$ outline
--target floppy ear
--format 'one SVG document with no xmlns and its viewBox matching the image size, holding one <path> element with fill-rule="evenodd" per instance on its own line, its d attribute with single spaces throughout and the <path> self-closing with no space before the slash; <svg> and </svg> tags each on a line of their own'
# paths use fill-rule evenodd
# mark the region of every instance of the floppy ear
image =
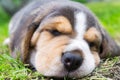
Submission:
<svg viewBox="0 0 120 80">
<path fill-rule="evenodd" d="M 41 8 L 38 9 L 40 10 L 36 10 L 36 9 L 32 11 L 32 12 L 27 15 L 22 14 L 20 13 L 24 13 L 24 10 L 19 13 L 23 16 L 19 19 L 22 19 L 15 25 L 13 25 L 17 27 L 14 33 L 12 34 L 11 39 L 10 47 L 11 51 L 11 55 L 15 58 L 20 57 L 23 62 L 26 63 L 28 62 L 29 55 L 31 46 L 35 46 L 34 45 L 36 42 L 38 34 L 37 35 L 36 30 L 39 26 L 39 25 L 44 17 L 51 11 L 52 7 L 49 7 L 49 9 L 46 9 L 41 12 Z M 31 41 L 32 36 L 36 37 Z M 17 20 L 13 18 L 13 20 L 17 21 Z M 18 16 L 20 15 L 16 15 L 14 16 Z M 31 43 L 32 41 L 32 45 Z"/>
<path fill-rule="evenodd" d="M 34 33 L 39 26 L 40 23 L 42 18 L 45 16 L 41 15 L 36 15 L 38 16 L 32 15 L 28 15 L 27 18 L 23 18 L 27 16 L 25 15 L 24 17 L 24 14 L 22 18 L 23 22 L 21 21 L 19 24 L 15 25 L 17 28 L 15 32 L 11 35 L 11 41 L 10 45 L 11 55 L 12 56 L 15 58 L 20 57 L 23 62 L 25 63 L 29 62 L 28 61 L 30 49 L 32 45 L 31 44 L 31 39 Z M 45 13 L 44 15 L 46 15 Z"/>
<path fill-rule="evenodd" d="M 25 31 L 24 32 L 26 33 L 21 33 L 23 31 L 20 31 L 21 36 L 20 34 L 19 38 L 20 36 L 20 39 L 17 39 L 16 42 L 20 41 L 19 42 L 16 46 L 15 44 L 14 46 L 16 48 L 18 49 L 13 51 L 14 52 L 13 55 L 17 53 L 19 51 L 21 55 L 20 54 L 21 60 L 25 63 L 29 62 L 28 61 L 30 50 L 31 47 L 35 46 L 35 44 L 39 35 L 39 32 L 37 30 L 41 21 L 41 20 L 44 16 L 39 15 L 41 16 L 38 15 L 37 17 L 29 16 L 29 17 L 26 22 L 22 25 L 19 26 L 23 27 L 21 26 L 25 27 Z M 18 36 L 17 33 L 15 37 Z M 14 42 L 12 43 L 14 44 Z M 15 57 L 17 57 L 16 55 Z"/>
<path fill-rule="evenodd" d="M 100 57 L 103 58 L 109 57 L 120 56 L 120 46 L 117 45 L 117 44 L 108 34 L 103 28 L 103 27 L 100 26 L 99 28 L 101 32 L 102 37 L 102 41 L 100 49 Z"/>
<path fill-rule="evenodd" d="M 26 31 L 26 33 L 23 38 L 21 42 L 21 49 L 20 47 L 21 51 L 20 51 L 22 55 L 21 56 L 23 62 L 26 63 L 29 56 L 30 49 L 31 45 L 31 39 L 33 35 L 33 34 L 37 28 L 39 26 L 37 24 L 34 23 L 30 24 L 30 25 Z"/>
<path fill-rule="evenodd" d="M 27 63 L 27 58 L 29 58 L 29 53 L 31 44 L 30 46 L 30 44 L 31 38 L 33 34 L 37 28 L 39 24 L 37 23 L 33 23 L 34 16 L 33 18 L 32 16 L 28 18 L 31 18 L 27 20 L 29 21 L 24 22 L 23 24 L 17 25 L 15 25 L 19 27 L 17 29 L 11 37 L 10 50 L 11 48 L 11 55 L 15 58 L 20 57 L 23 62 L 26 63 Z"/>
</svg>

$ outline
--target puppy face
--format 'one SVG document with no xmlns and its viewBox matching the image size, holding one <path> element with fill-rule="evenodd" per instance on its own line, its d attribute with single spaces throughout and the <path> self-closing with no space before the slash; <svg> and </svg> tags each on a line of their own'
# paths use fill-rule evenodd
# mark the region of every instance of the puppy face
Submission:
<svg viewBox="0 0 120 80">
<path fill-rule="evenodd" d="M 120 51 L 120 47 L 115 43 L 98 22 L 94 15 L 87 8 L 81 4 L 67 0 L 52 0 L 54 1 L 48 0 L 38 0 L 38 1 L 31 4 L 26 7 L 15 15 L 12 19 L 9 28 L 10 26 L 10 43 L 11 55 L 16 58 L 19 51 L 21 60 L 25 63 L 29 63 L 33 65 L 35 67 L 38 72 L 46 76 L 55 77 L 65 77 L 63 76 L 73 77 L 77 78 L 85 76 L 92 72 L 98 65 L 100 61 L 100 58 L 106 58 L 108 55 L 113 57 L 114 56 L 118 56 Z"/>
<path fill-rule="evenodd" d="M 63 16 L 58 16 L 50 18 L 49 18 L 44 22 L 40 25 L 40 29 L 37 30 L 34 34 L 31 40 L 31 44 L 34 45 L 35 45 L 35 49 L 33 51 L 31 55 L 31 63 L 34 65 L 38 72 L 42 73 L 43 75 L 48 76 L 63 77 L 68 75 L 69 72 L 69 77 L 81 77 L 86 75 L 92 72 L 95 67 L 99 64 L 100 60 L 99 53 L 98 55 L 99 50 L 98 49 L 101 43 L 101 36 L 99 32 L 96 28 L 92 27 L 90 27 L 87 31 L 86 20 L 86 14 L 82 13 L 84 12 L 79 12 L 81 13 L 76 14 L 75 19 L 76 17 L 76 21 L 74 29 L 67 18 Z"/>
</svg>

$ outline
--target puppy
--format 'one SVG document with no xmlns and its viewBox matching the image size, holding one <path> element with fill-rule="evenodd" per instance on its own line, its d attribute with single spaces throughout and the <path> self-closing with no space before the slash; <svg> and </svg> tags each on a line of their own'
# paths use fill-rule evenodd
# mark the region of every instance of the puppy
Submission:
<svg viewBox="0 0 120 80">
<path fill-rule="evenodd" d="M 25 63 L 29 63 L 30 64 L 41 74 L 51 77 L 63 77 L 65 76 L 79 78 L 87 75 L 93 71 L 98 65 L 100 63 L 100 59 L 105 58 L 109 56 L 110 57 L 119 56 L 120 54 L 120 48 L 111 38 L 102 27 L 92 12 L 83 5 L 79 3 L 67 0 L 38 0 L 40 1 L 35 1 L 25 7 L 15 14 L 10 23 L 9 29 L 10 33 L 9 42 L 10 42 L 9 47 L 10 45 L 11 55 L 15 58 L 19 56 L 17 55 L 20 55 L 20 59 Z"/>
</svg>

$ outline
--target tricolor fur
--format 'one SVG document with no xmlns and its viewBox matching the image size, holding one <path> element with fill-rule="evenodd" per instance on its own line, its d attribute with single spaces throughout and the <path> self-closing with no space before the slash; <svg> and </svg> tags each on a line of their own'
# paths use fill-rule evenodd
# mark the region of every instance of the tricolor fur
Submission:
<svg viewBox="0 0 120 80">
<path fill-rule="evenodd" d="M 14 57 L 18 57 L 19 54 L 21 59 L 24 63 L 28 63 L 32 65 L 37 71 L 46 76 L 58 77 L 62 77 L 66 76 L 79 78 L 87 75 L 93 71 L 99 64 L 101 58 L 105 58 L 108 56 L 116 56 L 120 55 L 120 48 L 110 37 L 102 27 L 92 12 L 83 5 L 79 3 L 67 0 L 41 0 L 33 2 L 32 3 L 25 7 L 15 14 L 10 23 L 9 29 L 10 33 L 10 41 L 8 40 L 11 51 L 11 55 Z M 71 62 L 73 62 L 78 62 L 78 65 L 77 63 L 75 64 Z M 82 58 L 80 59 L 74 59 L 76 58 Z M 72 57 L 73 59 L 70 58 Z"/>
</svg>

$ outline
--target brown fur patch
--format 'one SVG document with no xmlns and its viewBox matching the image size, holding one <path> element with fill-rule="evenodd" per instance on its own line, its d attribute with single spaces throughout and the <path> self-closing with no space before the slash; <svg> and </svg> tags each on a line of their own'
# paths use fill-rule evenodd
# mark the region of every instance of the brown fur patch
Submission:
<svg viewBox="0 0 120 80">
<path fill-rule="evenodd" d="M 85 33 L 84 38 L 84 39 L 88 41 L 89 42 L 99 42 L 103 39 L 102 38 L 100 33 L 96 28 L 92 27 Z"/>
<path fill-rule="evenodd" d="M 102 41 L 102 37 L 100 33 L 96 28 L 93 27 L 89 29 L 84 35 L 84 39 L 89 43 L 91 51 L 92 50 L 93 51 L 98 51 L 96 52 L 100 51 L 98 50 Z"/>
<path fill-rule="evenodd" d="M 32 37 L 31 42 L 31 46 L 35 46 L 40 34 L 39 32 L 35 32 Z"/>
<path fill-rule="evenodd" d="M 61 65 L 63 64 L 59 64 L 61 63 L 61 59 L 60 61 L 62 53 L 65 47 L 68 43 L 69 41 L 69 37 L 67 36 L 62 35 L 64 36 L 54 37 L 49 33 L 50 32 L 44 31 L 40 34 L 39 40 L 38 40 L 36 49 L 37 49 L 36 59 L 35 61 L 36 67 L 38 71 L 43 72 L 47 70 L 51 70 L 51 67 L 55 67 L 56 66 Z"/>
<path fill-rule="evenodd" d="M 58 30 L 60 32 L 68 34 L 72 33 L 72 27 L 68 19 L 62 16 L 57 16 L 59 17 L 51 18 L 50 18 L 47 20 L 46 21 L 42 26 L 42 30 Z"/>
</svg>

